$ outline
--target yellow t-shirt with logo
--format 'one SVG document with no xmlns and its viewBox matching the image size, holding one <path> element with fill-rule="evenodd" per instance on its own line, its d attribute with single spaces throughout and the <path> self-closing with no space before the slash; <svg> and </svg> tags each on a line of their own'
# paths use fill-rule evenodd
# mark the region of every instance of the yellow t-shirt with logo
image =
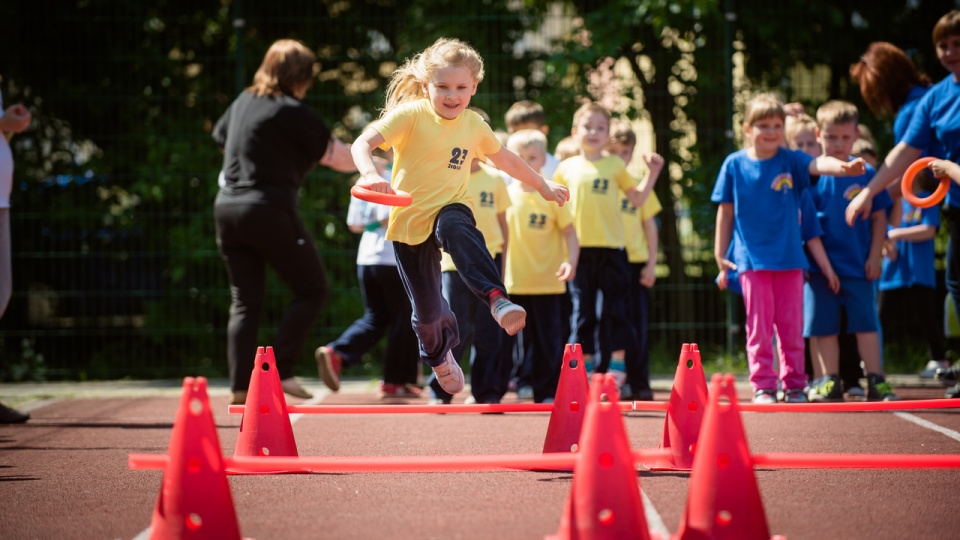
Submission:
<svg viewBox="0 0 960 540">
<path fill-rule="evenodd" d="M 508 233 L 510 237 L 507 248 L 505 277 L 504 281 L 508 294 L 540 295 L 545 294 L 563 294 L 566 289 L 565 283 L 558 280 L 555 274 L 566 257 L 566 243 L 562 231 L 575 221 L 568 205 L 561 207 L 555 203 L 546 201 L 537 191 L 524 191 L 519 183 L 514 183 L 507 189 L 512 203 L 507 210 Z"/>
<path fill-rule="evenodd" d="M 655 193 L 652 190 L 640 209 L 634 207 L 624 193 L 620 191 L 620 206 L 624 229 L 626 242 L 625 246 L 630 263 L 645 263 L 648 259 L 648 244 L 643 226 L 643 222 L 655 216 L 661 212 L 662 206 Z"/>
<path fill-rule="evenodd" d="M 590 161 L 581 156 L 575 156 L 562 161 L 557 168 L 553 180 L 568 187 L 571 195 L 570 203 L 579 240 L 581 247 L 623 248 L 626 244 L 623 223 L 619 210 L 619 193 L 632 189 L 638 184 L 629 173 L 623 161 L 617 156 L 606 156 L 596 161 Z"/>
<path fill-rule="evenodd" d="M 507 190 L 506 183 L 498 171 L 481 164 L 480 170 L 471 174 L 467 188 L 468 194 L 473 202 L 473 213 L 479 230 L 483 234 L 488 252 L 493 257 L 502 252 L 504 239 L 499 220 L 498 215 L 505 212 L 510 205 L 510 200 Z M 443 251 L 441 261 L 441 271 L 455 271 L 456 268 L 449 254 Z"/>
<path fill-rule="evenodd" d="M 467 110 L 451 121 L 436 114 L 427 98 L 402 104 L 371 126 L 385 139 L 381 149 L 394 148 L 394 163 L 391 183 L 393 188 L 410 193 L 414 202 L 405 207 L 393 207 L 386 235 L 388 240 L 417 245 L 427 240 L 433 231 L 436 216 L 443 207 L 456 203 L 471 204 L 467 189 L 471 160 L 475 158 L 484 160 L 487 155 L 497 153 L 502 146 L 491 129 L 476 112 Z"/>
</svg>

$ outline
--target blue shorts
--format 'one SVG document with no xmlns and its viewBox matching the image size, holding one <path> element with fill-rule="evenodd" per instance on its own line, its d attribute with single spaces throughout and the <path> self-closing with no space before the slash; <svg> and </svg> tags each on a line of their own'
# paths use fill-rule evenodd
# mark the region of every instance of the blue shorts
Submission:
<svg viewBox="0 0 960 540">
<path fill-rule="evenodd" d="M 829 289 L 827 279 L 821 273 L 811 273 L 804 287 L 804 322 L 803 333 L 804 337 L 834 336 L 840 334 L 841 307 L 845 307 L 847 312 L 847 333 L 860 333 L 877 332 L 879 327 L 874 282 L 859 278 L 840 278 L 840 291 L 836 295 Z"/>
</svg>

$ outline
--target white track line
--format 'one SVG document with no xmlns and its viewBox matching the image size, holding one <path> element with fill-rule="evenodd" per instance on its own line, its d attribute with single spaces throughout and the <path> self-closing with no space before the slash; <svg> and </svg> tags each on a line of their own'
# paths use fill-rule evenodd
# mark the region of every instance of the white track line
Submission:
<svg viewBox="0 0 960 540">
<path fill-rule="evenodd" d="M 645 492 L 641 489 L 641 493 L 648 530 L 659 535 L 662 538 L 670 538 L 670 534 L 668 529 L 651 501 Z"/>
<path fill-rule="evenodd" d="M 900 418 L 936 432 L 940 433 L 956 441 L 960 442 L 960 434 L 956 431 L 941 426 L 910 413 L 897 411 L 899 412 L 892 413 Z"/>
</svg>

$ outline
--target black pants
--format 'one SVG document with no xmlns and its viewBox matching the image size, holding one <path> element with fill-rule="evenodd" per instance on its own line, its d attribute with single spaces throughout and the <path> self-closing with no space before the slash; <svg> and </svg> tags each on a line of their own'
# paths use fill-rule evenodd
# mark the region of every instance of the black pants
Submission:
<svg viewBox="0 0 960 540">
<path fill-rule="evenodd" d="M 879 313 L 882 327 L 888 328 L 892 320 L 897 314 L 893 312 L 897 305 L 910 305 L 913 309 L 907 316 L 912 319 L 918 324 L 927 344 L 929 360 L 945 360 L 945 340 L 942 326 L 939 321 L 938 315 L 938 307 L 941 303 L 937 302 L 935 289 L 914 284 L 912 287 L 880 291 L 878 298 Z"/>
<path fill-rule="evenodd" d="M 266 267 L 272 267 L 294 296 L 282 315 L 273 345 L 280 379 L 293 377 L 311 326 L 328 297 L 328 286 L 323 265 L 312 239 L 299 216 L 295 212 L 273 205 L 215 205 L 214 210 L 218 245 L 227 269 L 232 299 L 227 330 L 227 352 L 232 391 L 248 390 L 258 345 L 271 345 L 257 343 L 260 321 L 263 313 L 266 294 Z"/>
</svg>

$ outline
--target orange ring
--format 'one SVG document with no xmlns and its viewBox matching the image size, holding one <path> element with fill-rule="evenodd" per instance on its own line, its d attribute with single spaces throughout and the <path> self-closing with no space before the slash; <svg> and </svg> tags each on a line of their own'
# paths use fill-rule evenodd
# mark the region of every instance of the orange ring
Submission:
<svg viewBox="0 0 960 540">
<path fill-rule="evenodd" d="M 393 193 L 384 193 L 372 191 L 367 186 L 354 185 L 350 191 L 352 196 L 365 201 L 392 206 L 406 206 L 412 203 L 412 198 L 410 194 L 396 189 Z"/>
<path fill-rule="evenodd" d="M 933 161 L 939 159 L 934 157 L 924 157 L 916 161 L 909 166 L 902 177 L 901 187 L 903 198 L 913 206 L 923 209 L 933 207 L 943 200 L 947 193 L 950 187 L 951 181 L 950 177 L 941 177 L 939 186 L 930 196 L 922 198 L 916 196 L 913 192 L 913 183 L 916 175 Z"/>
</svg>

